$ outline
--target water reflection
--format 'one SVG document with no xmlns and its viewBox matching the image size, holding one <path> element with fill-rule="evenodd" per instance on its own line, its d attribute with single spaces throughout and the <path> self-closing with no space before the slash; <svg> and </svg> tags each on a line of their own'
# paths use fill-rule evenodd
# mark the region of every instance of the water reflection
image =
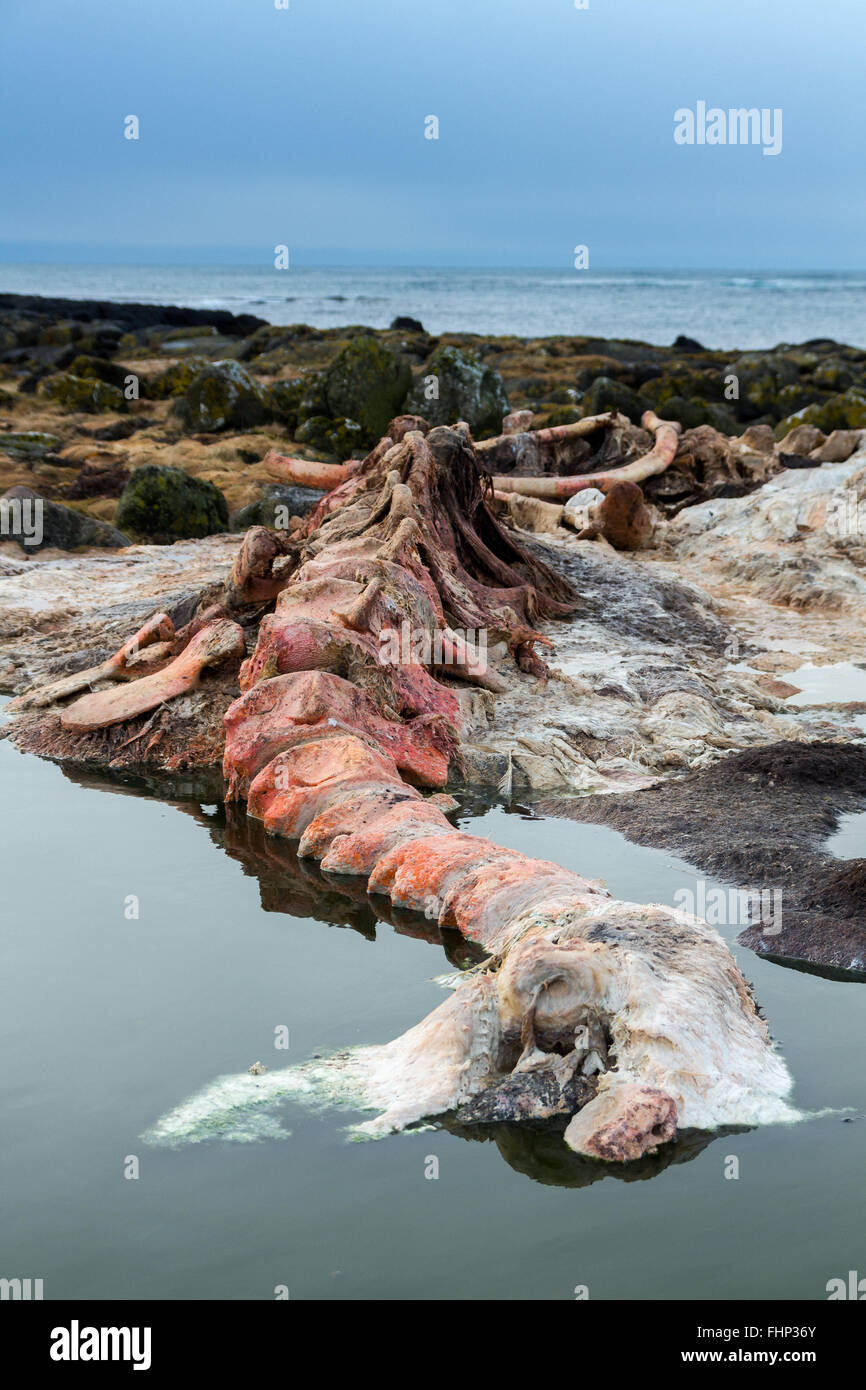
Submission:
<svg viewBox="0 0 866 1390">
<path fill-rule="evenodd" d="M 261 823 L 247 816 L 244 804 L 223 804 L 223 780 L 217 775 L 153 776 L 61 766 L 64 777 L 78 785 L 122 795 L 154 799 L 179 811 L 204 828 L 213 844 L 241 866 L 242 873 L 258 880 L 262 911 L 284 914 L 358 932 L 368 940 L 375 940 L 378 925 L 385 924 L 399 934 L 441 947 L 451 966 L 462 970 L 485 958 L 483 950 L 453 931 L 445 931 L 418 914 L 395 908 L 387 898 L 369 896 L 363 880 L 323 874 L 314 862 L 299 859 L 291 841 L 268 836 Z M 438 1118 L 443 1129 L 468 1142 L 494 1143 L 509 1167 L 543 1185 L 577 1188 L 589 1186 L 607 1176 L 628 1182 L 652 1179 L 671 1165 L 692 1161 L 716 1138 L 747 1130 L 730 1128 L 711 1134 L 694 1131 L 682 1131 L 675 1141 L 635 1162 L 619 1165 L 605 1164 L 573 1153 L 562 1140 L 568 1117 L 544 1123 L 465 1124 L 448 1115 Z M 488 810 L 491 802 L 485 797 L 465 796 L 454 818 L 462 825 Z M 529 819 L 538 819 L 530 807 L 513 805 L 508 812 Z"/>
</svg>

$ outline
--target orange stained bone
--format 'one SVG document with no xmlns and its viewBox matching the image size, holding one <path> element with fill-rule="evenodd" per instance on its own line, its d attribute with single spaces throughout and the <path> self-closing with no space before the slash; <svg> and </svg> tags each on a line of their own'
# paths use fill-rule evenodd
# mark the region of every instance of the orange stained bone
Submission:
<svg viewBox="0 0 866 1390">
<path fill-rule="evenodd" d="M 312 460 L 306 460 L 282 455 L 275 451 L 270 451 L 263 460 L 265 469 L 272 477 L 291 484 L 329 491 L 343 483 L 351 476 L 347 466 L 342 464 L 330 464 Z"/>
<path fill-rule="evenodd" d="M 224 718 L 227 732 L 223 772 L 228 782 L 228 800 L 245 796 L 252 780 L 270 760 L 290 745 L 337 729 L 353 733 L 391 755 L 400 771 L 409 772 L 423 784 L 438 787 L 446 783 L 449 763 L 448 732 L 439 721 L 425 716 L 403 721 L 385 718 L 373 701 L 352 683 L 327 671 L 306 671 L 261 680 L 231 705 Z"/>
<path fill-rule="evenodd" d="M 74 673 L 48 685 L 26 693 L 11 701 L 8 707 L 9 711 L 43 708 L 64 698 L 77 693 L 103 679 L 116 679 L 124 673 L 127 662 L 141 650 L 155 644 L 170 641 L 175 635 L 174 625 L 166 613 L 160 612 L 150 617 L 134 636 L 126 642 L 108 659 L 96 666 Z"/>
<path fill-rule="evenodd" d="M 503 856 L 480 864 L 476 873 L 470 869 L 453 881 L 443 898 L 438 920 L 441 927 L 454 927 L 468 938 L 486 945 L 492 944 L 505 924 L 535 899 L 547 903 L 553 896 L 561 894 L 574 902 L 581 893 L 586 893 L 587 904 L 596 902 L 603 889 L 553 863 L 515 856 L 508 859 Z"/>
<path fill-rule="evenodd" d="M 443 878 L 457 866 L 476 861 L 491 850 L 502 852 L 500 847 L 485 839 L 455 831 L 451 835 L 432 839 L 421 837 L 396 846 L 379 860 L 371 873 L 368 885 L 369 891 L 390 894 L 394 902 L 402 906 L 417 906 L 424 911 L 439 892 Z"/>
<path fill-rule="evenodd" d="M 379 814 L 368 821 L 361 829 L 335 837 L 321 862 L 322 869 L 330 872 L 368 876 L 376 864 L 397 845 L 404 845 L 413 838 L 446 835 L 453 836 L 454 828 L 440 809 L 431 803 L 422 800 L 394 802 L 387 806 L 381 806 Z"/>
<path fill-rule="evenodd" d="M 383 800 L 379 793 L 368 789 L 347 791 L 311 822 L 301 838 L 298 848 L 299 857 L 321 860 L 329 851 L 337 838 L 344 839 L 359 833 L 393 807 L 402 804 L 423 805 L 421 793 L 403 783 L 401 791 Z"/>
<path fill-rule="evenodd" d="M 106 727 L 130 719 L 154 709 L 166 701 L 195 689 L 205 668 L 233 658 L 242 658 L 245 653 L 243 630 L 231 620 L 217 620 L 201 630 L 167 667 L 127 684 L 84 696 L 65 709 L 61 715 L 61 724 L 69 730 L 82 731 Z"/>
<path fill-rule="evenodd" d="M 248 814 L 263 821 L 269 833 L 298 838 L 325 803 L 350 787 L 387 788 L 402 785 L 398 770 L 392 758 L 351 735 L 336 733 L 329 737 L 316 738 L 296 745 L 277 755 L 257 774 L 249 789 Z"/>
</svg>

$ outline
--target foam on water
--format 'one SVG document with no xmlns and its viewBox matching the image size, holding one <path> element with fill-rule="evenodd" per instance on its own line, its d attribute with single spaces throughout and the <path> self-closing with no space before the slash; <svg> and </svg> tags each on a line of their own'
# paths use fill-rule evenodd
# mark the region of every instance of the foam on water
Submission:
<svg viewBox="0 0 866 1390">
<path fill-rule="evenodd" d="M 153 1146 L 174 1148 L 211 1140 L 246 1143 L 289 1138 L 292 1132 L 283 1125 L 278 1108 L 286 1101 L 300 1101 L 314 1107 L 340 1106 L 355 1109 L 373 1109 L 365 1094 L 362 1080 L 363 1070 L 358 1052 L 347 1050 L 328 1058 L 314 1060 L 255 1076 L 247 1072 L 220 1076 L 163 1116 L 141 1138 Z"/>
</svg>

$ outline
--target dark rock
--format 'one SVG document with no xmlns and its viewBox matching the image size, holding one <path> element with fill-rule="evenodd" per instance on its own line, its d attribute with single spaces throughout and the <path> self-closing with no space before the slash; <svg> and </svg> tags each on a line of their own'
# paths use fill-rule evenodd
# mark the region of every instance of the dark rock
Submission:
<svg viewBox="0 0 866 1390">
<path fill-rule="evenodd" d="M 97 357 L 80 354 L 73 357 L 68 365 L 68 372 L 81 379 L 102 381 L 123 392 L 131 369 L 119 364 Z"/>
<path fill-rule="evenodd" d="M 71 500 L 77 500 L 98 497 L 120 497 L 130 477 L 129 470 L 118 464 L 101 467 L 91 464 L 84 464 L 73 483 L 64 492 L 65 497 Z"/>
<path fill-rule="evenodd" d="M 619 411 L 635 422 L 639 422 L 643 412 L 648 406 L 649 402 L 623 383 L 604 376 L 596 378 L 584 395 L 581 404 L 584 416 L 594 415 L 613 410 Z"/>
<path fill-rule="evenodd" d="M 779 418 L 778 396 L 784 387 L 799 387 L 800 379 L 798 367 L 794 361 L 778 353 L 749 353 L 742 356 L 733 363 L 730 370 L 738 378 L 740 415 L 744 418 L 751 419 L 768 413 L 775 419 Z"/>
<path fill-rule="evenodd" d="M 24 432 L 0 434 L 0 451 L 16 461 L 28 461 L 42 459 L 48 454 L 56 450 L 61 444 L 60 438 L 54 434 L 38 431 L 24 431 Z"/>
<path fill-rule="evenodd" d="M 177 539 L 201 537 L 228 530 L 228 507 L 223 493 L 211 482 L 195 478 L 179 469 L 154 465 L 147 465 L 134 470 L 120 497 L 115 515 L 116 524 L 132 533 L 160 543 L 171 543 Z"/>
<path fill-rule="evenodd" d="M 287 520 L 293 516 L 305 517 L 315 507 L 324 494 L 318 490 L 294 485 L 278 484 L 268 484 L 263 488 L 261 498 L 232 513 L 230 517 L 229 529 L 233 532 L 241 532 L 256 524 L 275 529 L 283 529 Z M 285 510 L 278 513 L 278 507 Z"/>
<path fill-rule="evenodd" d="M 416 319 L 409 316 L 396 316 L 390 324 L 390 330 L 423 333 L 425 331 L 421 322 Z"/>
<path fill-rule="evenodd" d="M 209 365 L 208 359 L 194 356 L 171 364 L 162 371 L 143 380 L 147 396 L 154 399 L 165 399 L 179 397 L 185 394 L 195 377 Z"/>
<path fill-rule="evenodd" d="M 128 438 L 137 432 L 151 427 L 153 421 L 140 416 L 116 421 L 111 424 L 94 429 L 91 433 L 91 437 L 98 440 L 108 442 L 115 442 Z"/>
<path fill-rule="evenodd" d="M 274 418 L 290 432 L 294 433 L 299 420 L 301 401 L 304 395 L 307 383 L 301 378 L 291 380 L 274 382 L 266 391 L 267 403 Z"/>
<path fill-rule="evenodd" d="M 18 486 L 8 489 L 3 498 L 10 503 L 17 501 L 38 505 L 41 515 L 40 534 L 35 544 L 27 538 L 27 530 L 16 532 L 14 521 L 15 508 L 5 508 L 3 536 L 16 540 L 26 552 L 37 551 L 48 547 L 69 550 L 85 547 L 121 548 L 130 544 L 128 537 L 110 525 L 55 502 L 42 498 L 30 488 Z"/>
<path fill-rule="evenodd" d="M 295 436 L 296 440 L 326 453 L 332 454 L 341 460 L 356 456 L 361 457 L 369 446 L 368 437 L 358 422 L 350 419 L 333 420 L 325 416 L 312 416 L 297 428 Z"/>
<path fill-rule="evenodd" d="M 707 350 L 697 341 L 685 335 L 678 335 L 673 344 L 674 348 L 684 352 L 703 352 Z"/>
<path fill-rule="evenodd" d="M 639 844 L 663 848 L 718 879 L 745 889 L 782 890 L 784 906 L 771 931 L 756 914 L 737 939 L 759 953 L 777 961 L 809 962 L 819 970 L 866 973 L 866 858 L 840 862 L 826 850 L 826 841 L 843 813 L 861 809 L 866 791 L 866 748 L 844 744 L 781 742 L 730 754 L 718 763 L 639 792 L 580 798 L 579 802 L 541 801 L 539 810 L 587 823 L 608 824 Z"/>
<path fill-rule="evenodd" d="M 269 419 L 271 413 L 264 390 L 237 361 L 217 361 L 206 366 L 193 377 L 183 396 L 176 398 L 172 409 L 191 430 L 212 433 L 225 429 L 240 430 L 257 427 Z"/>
<path fill-rule="evenodd" d="M 454 346 L 445 346 L 436 350 L 430 357 L 413 385 L 405 404 L 406 412 L 421 414 L 433 427 L 453 424 L 462 419 L 467 422 L 476 436 L 499 434 L 501 423 L 510 408 L 500 373 L 473 356 Z"/>
<path fill-rule="evenodd" d="M 387 424 L 400 410 L 411 382 L 411 373 L 408 364 L 371 336 L 361 336 L 350 342 L 337 356 L 323 373 L 321 386 L 326 408 L 322 413 L 331 419 L 357 422 L 364 435 L 360 443 L 372 446 L 384 434 Z"/>
<path fill-rule="evenodd" d="M 797 426 L 803 424 L 815 425 L 827 435 L 836 430 L 857 430 L 866 428 L 866 395 L 853 387 L 843 393 L 833 396 L 821 403 L 814 403 L 782 420 L 777 428 L 777 433 L 782 438 Z"/>
<path fill-rule="evenodd" d="M 40 385 L 41 393 L 55 400 L 68 412 L 97 413 L 107 411 L 120 413 L 126 410 L 126 401 L 121 390 L 101 380 L 93 378 L 80 378 L 71 374 L 61 373 L 46 378 Z"/>
<path fill-rule="evenodd" d="M 231 336 L 246 336 L 267 325 L 265 321 L 252 315 L 235 315 L 225 311 L 201 310 L 180 307 L 88 300 L 76 300 L 4 293 L 0 295 L 0 315 L 10 312 L 21 318 L 31 319 L 38 323 L 40 317 L 54 322 L 65 319 L 86 323 L 105 320 L 116 324 L 122 332 L 156 326 L 183 327 L 198 325 L 214 326 L 219 333 Z"/>
</svg>

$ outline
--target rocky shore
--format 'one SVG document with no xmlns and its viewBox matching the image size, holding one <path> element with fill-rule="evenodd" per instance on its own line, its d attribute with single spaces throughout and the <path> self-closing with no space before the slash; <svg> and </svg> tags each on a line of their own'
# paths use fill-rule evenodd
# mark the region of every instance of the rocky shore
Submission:
<svg viewBox="0 0 866 1390">
<path fill-rule="evenodd" d="M 729 438 L 766 427 L 780 441 L 803 423 L 826 435 L 866 428 L 866 351 L 823 339 L 746 353 L 712 351 L 684 337 L 669 347 L 575 336 L 532 339 L 451 334 L 432 336 L 413 318 L 397 318 L 390 329 L 275 327 L 248 315 L 160 306 L 59 300 L 4 294 L 0 296 L 0 493 L 19 485 L 115 531 L 81 530 L 80 543 L 118 545 L 117 530 L 131 540 L 174 540 L 267 521 L 281 497 L 301 515 L 311 498 L 279 491 L 261 463 L 270 448 L 297 456 L 341 461 L 365 456 L 395 414 L 418 413 L 434 426 L 464 419 L 479 440 L 496 434 L 507 411 L 531 411 L 533 428 L 556 427 L 613 409 L 636 422 L 648 408 L 690 430 L 704 425 Z M 681 467 L 656 486 L 654 500 L 670 512 L 699 499 L 693 472 Z M 80 536 L 56 525 L 46 544 L 70 545 Z M 132 480 L 131 475 L 145 465 L 182 472 Z M 749 487 L 730 477 L 715 484 L 723 496 Z"/>
<path fill-rule="evenodd" d="M 461 736 L 450 784 L 483 786 L 507 798 L 553 797 L 557 813 L 614 824 L 635 840 L 661 845 L 737 885 L 783 887 L 789 906 L 782 930 L 769 940 L 751 926 L 743 939 L 766 955 L 860 974 L 866 961 L 863 860 L 833 861 L 822 846 L 843 813 L 863 806 L 863 742 L 866 728 L 866 352 L 823 340 L 756 353 L 716 353 L 682 338 L 671 347 L 581 338 L 520 339 L 428 334 L 410 318 L 385 331 L 272 327 L 250 317 L 154 306 L 70 302 L 4 295 L 0 297 L 0 492 L 8 500 L 0 546 L 0 690 L 13 694 L 100 664 L 159 608 L 178 632 L 193 621 L 205 594 L 221 594 L 250 526 L 299 539 L 323 494 L 290 480 L 294 461 L 339 465 L 367 456 L 401 412 L 432 428 L 466 421 L 483 467 L 514 491 L 497 491 L 489 502 L 510 534 L 579 596 L 572 617 L 537 622 L 550 647 L 541 668 L 513 663 L 501 643 L 489 653 L 499 689 L 460 686 Z M 223 716 L 239 694 L 237 665 L 206 670 L 199 685 L 160 712 L 68 739 L 56 710 L 18 715 L 12 735 L 20 747 L 79 764 L 160 772 L 219 766 L 224 742 Z M 654 436 L 640 421 L 647 410 L 679 426 L 673 461 L 639 482 L 640 540 L 626 549 L 599 510 L 575 526 L 574 509 L 519 491 L 520 480 L 570 479 L 645 461 Z M 9 502 L 42 501 L 40 538 L 11 534 Z M 831 699 L 797 683 L 805 666 L 841 673 Z M 265 599 L 246 642 L 251 652 Z M 291 456 L 281 478 L 273 456 Z"/>
</svg>

